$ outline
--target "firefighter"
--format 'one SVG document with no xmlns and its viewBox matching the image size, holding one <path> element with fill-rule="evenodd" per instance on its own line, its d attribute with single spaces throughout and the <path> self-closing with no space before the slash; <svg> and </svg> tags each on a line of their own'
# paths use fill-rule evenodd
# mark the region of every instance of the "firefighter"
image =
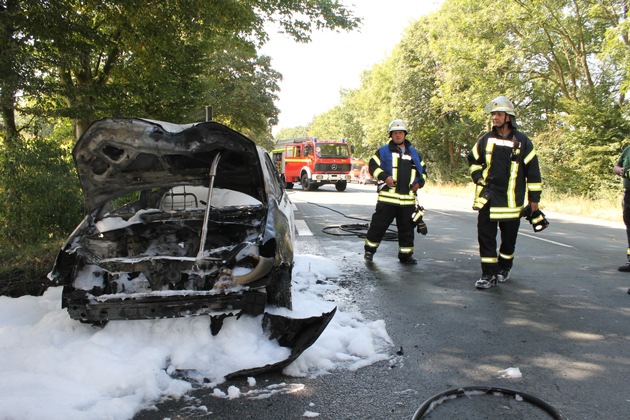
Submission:
<svg viewBox="0 0 630 420">
<path fill-rule="evenodd" d="M 406 138 L 408 130 L 404 121 L 396 119 L 389 124 L 388 131 L 390 139 L 389 143 L 379 148 L 371 158 L 369 162 L 369 172 L 377 182 L 378 197 L 376 205 L 366 237 L 364 247 L 364 259 L 368 262 L 373 261 L 373 257 L 391 223 L 395 218 L 397 229 L 399 246 L 398 251 L 398 260 L 404 264 L 416 264 L 417 260 L 412 256 L 414 248 L 414 230 L 418 222 L 416 199 L 417 190 L 425 185 L 426 177 L 426 169 L 421 157 L 417 151 Z M 421 213 L 418 221 L 423 224 L 421 218 Z"/>
<path fill-rule="evenodd" d="M 630 145 L 624 149 L 617 162 L 613 170 L 615 174 L 623 178 L 624 193 L 622 203 L 622 212 L 623 220 L 625 225 L 628 244 L 627 253 L 627 259 L 626 263 L 618 267 L 618 270 L 622 272 L 630 272 Z"/>
<path fill-rule="evenodd" d="M 486 289 L 508 280 L 513 263 L 517 236 L 526 193 L 529 206 L 527 212 L 541 214 L 538 207 L 542 190 L 541 177 L 537 155 L 531 140 L 523 133 L 517 130 L 515 110 L 511 101 L 506 96 L 499 96 L 487 104 L 484 110 L 491 115 L 492 129 L 480 137 L 468 155 L 472 180 L 476 185 L 476 193 L 473 209 L 478 210 L 477 230 L 482 272 L 482 277 L 474 283 L 477 289 Z M 497 235 L 499 228 L 501 232 L 501 241 L 497 255 Z"/>
</svg>

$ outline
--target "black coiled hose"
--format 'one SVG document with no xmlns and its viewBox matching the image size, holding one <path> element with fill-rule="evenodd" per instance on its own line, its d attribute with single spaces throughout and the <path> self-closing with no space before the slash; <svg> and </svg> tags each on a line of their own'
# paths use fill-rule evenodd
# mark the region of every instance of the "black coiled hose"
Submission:
<svg viewBox="0 0 630 420">
<path fill-rule="evenodd" d="M 563 420 L 567 419 L 561 412 L 542 399 L 526 393 L 512 389 L 492 386 L 467 386 L 465 387 L 453 388 L 435 395 L 427 400 L 418 408 L 411 420 L 421 420 L 427 414 L 432 411 L 434 407 L 451 398 L 456 398 L 462 396 L 468 396 L 475 393 L 492 394 L 498 393 L 515 398 L 520 397 L 525 401 L 535 405 L 547 413 L 554 419 Z"/>
<path fill-rule="evenodd" d="M 339 236 L 356 236 L 360 238 L 365 238 L 370 224 L 345 224 L 343 225 L 336 225 L 328 226 L 322 229 L 323 232 L 330 235 Z M 388 229 L 385 234 L 382 240 L 385 241 L 398 241 L 398 236 L 397 232 L 390 229 Z"/>
<path fill-rule="evenodd" d="M 369 223 L 363 223 L 359 224 L 348 224 L 328 226 L 322 229 L 323 232 L 330 235 L 339 236 L 356 236 L 363 239 L 365 238 L 369 227 Z M 383 237 L 382 241 L 398 241 L 398 236 L 397 232 L 391 229 L 388 229 Z M 306 203 L 321 207 L 337 213 L 348 219 L 353 219 L 367 222 L 367 220 L 359 218 L 348 216 L 332 208 L 315 203 L 308 202 Z"/>
</svg>

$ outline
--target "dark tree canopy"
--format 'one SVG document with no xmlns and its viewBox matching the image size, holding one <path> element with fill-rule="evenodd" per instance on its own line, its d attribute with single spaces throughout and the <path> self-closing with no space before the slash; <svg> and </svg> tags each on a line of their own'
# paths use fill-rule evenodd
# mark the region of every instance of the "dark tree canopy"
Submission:
<svg viewBox="0 0 630 420">
<path fill-rule="evenodd" d="M 0 99 L 6 140 L 15 139 L 18 129 L 15 120 L 15 110 L 25 115 L 41 115 L 71 118 L 75 123 L 75 136 L 79 136 L 93 119 L 113 115 L 126 115 L 168 119 L 178 122 L 186 121 L 205 105 L 212 105 L 220 118 L 231 121 L 235 126 L 258 134 L 266 132 L 277 119 L 278 110 L 273 104 L 281 76 L 271 68 L 268 59 L 257 55 L 257 48 L 267 40 L 265 23 L 274 22 L 299 42 L 307 42 L 312 31 L 321 29 L 352 30 L 360 23 L 349 9 L 334 0 L 301 1 L 274 0 L 262 2 L 252 0 L 222 0 L 209 2 L 200 0 L 147 2 L 136 0 L 101 1 L 97 0 L 61 0 L 52 2 L 5 0 L 0 3 L 0 70 Z"/>
</svg>

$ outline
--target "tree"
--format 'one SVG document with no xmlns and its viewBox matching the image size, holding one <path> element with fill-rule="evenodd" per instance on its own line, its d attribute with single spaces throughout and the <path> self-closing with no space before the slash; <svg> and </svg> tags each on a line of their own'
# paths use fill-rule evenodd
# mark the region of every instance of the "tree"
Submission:
<svg viewBox="0 0 630 420">
<path fill-rule="evenodd" d="M 356 28 L 359 21 L 337 0 L 272 0 L 264 2 L 253 0 L 208 2 L 199 0 L 156 2 L 147 7 L 146 2 L 135 0 L 98 1 L 94 0 L 63 0 L 52 2 L 29 0 L 22 2 L 7 0 L 0 5 L 3 19 L 2 46 L 18 46 L 2 51 L 17 52 L 2 62 L 3 66 L 11 60 L 15 62 L 14 71 L 2 76 L 2 99 L 15 110 L 15 94 L 24 81 L 24 70 L 33 56 L 40 81 L 46 83 L 37 91 L 28 88 L 24 93 L 38 98 L 30 112 L 73 118 L 75 125 L 75 136 L 80 135 L 92 119 L 108 115 L 133 114 L 155 118 L 162 117 L 177 121 L 189 115 L 212 99 L 214 108 L 230 111 L 223 115 L 228 119 L 235 110 L 228 101 L 208 95 L 204 88 L 219 85 L 225 73 L 217 75 L 216 70 L 228 67 L 234 72 L 233 79 L 254 73 L 263 79 L 249 90 L 243 87 L 251 80 L 247 77 L 238 91 L 241 95 L 245 93 L 250 104 L 258 98 L 267 106 L 272 101 L 278 75 L 270 71 L 265 60 L 256 56 L 256 47 L 266 41 L 265 22 L 275 22 L 299 42 L 308 42 L 310 31 L 322 29 L 349 30 Z M 263 119 L 273 122 L 277 115 L 276 107 L 264 107 Z M 244 58 L 249 66 L 234 65 L 237 57 Z M 10 122 L 8 107 L 3 104 L 4 120 Z M 36 55 L 27 49 L 28 45 L 36 45 Z"/>
<path fill-rule="evenodd" d="M 38 80 L 37 56 L 39 47 L 37 40 L 46 27 L 41 24 L 40 16 L 23 2 L 16 0 L 5 0 L 0 3 L 0 106 L 1 120 L 5 144 L 11 147 L 18 145 L 20 129 L 17 124 L 15 115 L 19 91 L 28 94 L 34 94 L 40 86 Z"/>
<path fill-rule="evenodd" d="M 289 128 L 284 128 L 278 131 L 275 137 L 276 140 L 284 140 L 301 137 L 307 136 L 308 131 L 308 127 L 304 126 L 299 126 L 295 127 Z"/>
<path fill-rule="evenodd" d="M 623 35 L 627 1 L 566 0 L 562 1 L 522 0 L 501 5 L 500 13 L 496 13 L 496 2 L 485 0 L 447 0 L 439 13 L 422 18 L 409 28 L 395 52 L 400 63 L 394 101 L 403 105 L 402 115 L 407 118 L 414 133 L 421 133 L 420 144 L 443 178 L 464 175 L 465 164 L 461 157 L 484 128 L 487 116 L 481 111 L 486 102 L 499 95 L 509 96 L 516 105 L 519 125 L 535 140 L 541 154 L 549 154 L 548 164 L 553 163 L 564 174 L 578 173 L 586 169 L 589 174 L 588 180 L 583 179 L 576 193 L 599 190 L 596 186 L 609 183 L 610 158 L 601 158 L 603 152 L 608 155 L 629 136 L 627 109 L 623 103 L 625 70 L 613 59 L 617 53 L 611 46 L 627 48 Z M 558 148 L 552 137 L 570 145 Z M 453 172 L 445 171 L 447 157 Z M 602 50 L 606 38 L 612 48 Z"/>
<path fill-rule="evenodd" d="M 382 62 L 376 64 L 370 69 L 362 72 L 360 87 L 355 90 L 342 91 L 342 106 L 338 114 L 340 121 L 343 121 L 343 134 L 355 147 L 355 156 L 371 156 L 377 148 L 387 140 L 387 127 L 391 120 L 398 117 L 393 110 L 392 95 L 396 68 L 391 59 L 387 59 Z"/>
<path fill-rule="evenodd" d="M 374 151 L 363 147 L 364 134 L 361 126 L 356 119 L 357 115 L 356 113 L 357 109 L 352 102 L 352 97 L 353 91 L 341 90 L 341 96 L 342 104 L 337 106 L 326 112 L 315 117 L 310 125 L 308 130 L 310 135 L 318 138 L 338 140 L 343 139 L 352 147 L 354 156 L 370 156 Z"/>
<path fill-rule="evenodd" d="M 467 149 L 479 134 L 478 122 L 479 114 L 478 106 L 473 105 L 470 97 L 463 98 L 462 88 L 474 85 L 468 72 L 460 76 L 468 61 L 476 61 L 476 49 L 470 46 L 471 42 L 462 41 L 463 37 L 459 37 L 460 43 L 447 43 L 441 37 L 445 35 L 449 39 L 453 29 L 453 19 L 459 19 L 464 17 L 440 14 L 441 20 L 437 16 L 433 15 L 422 18 L 413 24 L 406 32 L 401 42 L 394 50 L 393 54 L 399 64 L 399 68 L 394 97 L 401 115 L 409 124 L 414 145 L 420 150 L 428 166 L 432 178 L 439 181 L 465 180 L 467 166 L 463 158 Z M 465 91 L 471 96 L 470 89 Z"/>
<path fill-rule="evenodd" d="M 317 115 L 313 120 L 309 126 L 309 135 L 324 140 L 339 140 L 345 137 L 343 130 L 344 128 L 344 123 L 341 106 L 337 106 L 324 113 Z"/>
<path fill-rule="evenodd" d="M 630 23 L 628 16 L 630 5 L 627 0 L 619 0 L 621 1 L 601 2 L 594 2 L 590 13 L 608 22 L 601 51 L 600 56 L 604 61 L 617 69 L 617 76 L 620 81 L 619 86 L 619 90 L 616 94 L 617 98 L 617 103 L 620 107 L 625 105 L 627 92 L 630 91 Z"/>
<path fill-rule="evenodd" d="M 595 196 L 602 190 L 601 186 L 612 186 L 610 171 L 615 156 L 619 154 L 621 146 L 630 136 L 630 122 L 624 112 L 623 96 L 625 97 L 623 61 L 610 60 L 616 55 L 606 54 L 605 43 L 611 32 L 619 33 L 621 22 L 625 21 L 628 6 L 627 2 L 583 0 L 568 0 L 560 2 L 531 1 L 516 1 L 515 19 L 528 20 L 529 24 L 515 29 L 515 49 L 519 51 L 520 64 L 527 79 L 521 77 L 523 87 L 536 92 L 536 96 L 521 96 L 528 101 L 528 112 L 536 119 L 546 122 L 546 127 L 535 125 L 541 138 L 550 139 L 548 133 L 555 133 L 571 152 L 571 159 L 560 159 L 563 155 L 555 155 L 554 142 L 540 144 L 540 150 L 550 154 L 554 164 L 564 175 L 574 173 L 582 180 L 578 183 L 558 178 L 551 181 L 559 189 L 567 191 L 570 184 L 572 193 Z M 585 178 L 578 174 L 590 174 Z"/>
<path fill-rule="evenodd" d="M 267 39 L 265 23 L 274 22 L 299 42 L 308 42 L 311 30 L 353 30 L 360 22 L 338 0 L 222 0 L 210 2 L 199 0 L 167 0 L 149 3 L 138 0 L 0 0 L 0 109 L 4 139 L 0 146 L 0 234 L 13 247 L 19 247 L 41 237 L 42 241 L 64 235 L 80 213 L 80 196 L 70 152 L 73 142 L 94 119 L 107 116 L 137 116 L 183 123 L 201 119 L 197 112 L 208 104 L 213 107 L 215 120 L 229 124 L 263 146 L 273 145 L 269 127 L 277 121 L 278 110 L 274 105 L 281 75 L 271 68 L 269 58 L 258 56 L 257 50 Z"/>
</svg>

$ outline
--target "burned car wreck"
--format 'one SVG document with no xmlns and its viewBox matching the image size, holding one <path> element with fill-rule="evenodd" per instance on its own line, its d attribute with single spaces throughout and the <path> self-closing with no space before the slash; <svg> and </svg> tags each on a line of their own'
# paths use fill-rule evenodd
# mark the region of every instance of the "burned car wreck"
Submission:
<svg viewBox="0 0 630 420">
<path fill-rule="evenodd" d="M 291 275 L 293 264 L 294 223 L 292 206 L 269 155 L 245 136 L 219 123 L 209 122 L 183 125 L 133 118 L 108 118 L 94 122 L 76 143 L 73 154 L 84 195 L 86 216 L 64 244 L 48 277 L 54 284 L 63 286 L 62 305 L 74 320 L 101 325 L 111 320 L 146 319 L 209 315 L 213 334 L 219 331 L 224 317 L 232 315 L 261 315 L 269 305 L 291 309 Z M 307 320 L 282 319 L 276 315 L 265 317 L 264 321 L 274 338 L 290 347 L 299 342 L 304 349 L 314 342 L 333 316 L 333 312 Z"/>
</svg>

